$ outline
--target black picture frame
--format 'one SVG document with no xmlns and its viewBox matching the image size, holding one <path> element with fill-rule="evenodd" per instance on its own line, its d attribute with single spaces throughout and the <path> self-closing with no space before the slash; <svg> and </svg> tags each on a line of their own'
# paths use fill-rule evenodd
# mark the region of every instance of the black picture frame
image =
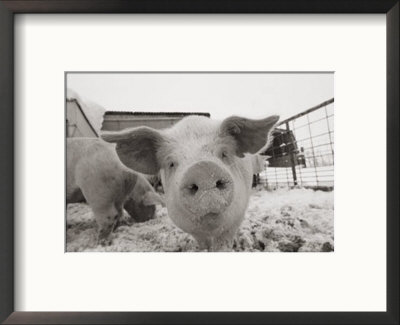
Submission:
<svg viewBox="0 0 400 325">
<path fill-rule="evenodd" d="M 2 0 L 0 4 L 0 187 L 0 320 L 8 324 L 165 324 L 175 323 L 200 324 L 325 324 L 399 324 L 399 150 L 399 0 L 206 0 L 191 1 L 187 0 L 14 0 Z M 14 137 L 14 15 L 21 13 L 212 13 L 385 13 L 387 18 L 387 312 L 199 312 L 14 312 Z"/>
</svg>

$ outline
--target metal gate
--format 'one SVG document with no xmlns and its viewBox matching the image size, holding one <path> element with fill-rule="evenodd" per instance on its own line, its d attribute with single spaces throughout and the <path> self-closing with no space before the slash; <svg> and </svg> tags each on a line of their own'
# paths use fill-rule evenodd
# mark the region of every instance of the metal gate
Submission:
<svg viewBox="0 0 400 325">
<path fill-rule="evenodd" d="M 259 183 L 263 184 L 267 189 L 275 189 L 281 187 L 302 187 L 326 190 L 333 190 L 334 185 L 334 100 L 333 98 L 316 106 L 306 110 L 279 123 L 273 133 L 274 138 L 271 146 L 263 154 L 268 156 L 267 160 L 268 164 L 265 169 L 259 176 Z"/>
</svg>

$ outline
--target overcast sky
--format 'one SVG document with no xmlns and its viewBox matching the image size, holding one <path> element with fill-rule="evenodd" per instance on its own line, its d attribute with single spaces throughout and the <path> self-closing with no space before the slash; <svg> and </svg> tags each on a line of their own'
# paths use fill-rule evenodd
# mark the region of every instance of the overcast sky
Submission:
<svg viewBox="0 0 400 325">
<path fill-rule="evenodd" d="M 174 112 L 209 112 L 212 118 L 221 119 L 231 115 L 238 115 L 253 118 L 259 118 L 274 114 L 280 115 L 282 120 L 329 99 L 334 97 L 334 80 L 333 73 L 242 73 L 231 74 L 165 73 L 161 74 L 129 73 L 68 73 L 67 78 L 67 87 L 75 91 L 84 98 L 102 105 L 107 110 L 129 111 Z"/>
</svg>

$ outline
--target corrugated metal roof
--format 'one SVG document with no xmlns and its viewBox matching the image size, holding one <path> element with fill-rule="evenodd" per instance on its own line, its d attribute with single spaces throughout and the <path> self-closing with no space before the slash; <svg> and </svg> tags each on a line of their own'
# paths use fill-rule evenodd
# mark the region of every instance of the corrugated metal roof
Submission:
<svg viewBox="0 0 400 325">
<path fill-rule="evenodd" d="M 143 116 L 147 115 L 160 116 L 174 116 L 179 117 L 191 115 L 199 115 L 203 116 L 210 117 L 210 113 L 200 112 L 142 112 L 122 111 L 107 111 L 106 110 L 105 115 L 126 115 Z"/>
</svg>

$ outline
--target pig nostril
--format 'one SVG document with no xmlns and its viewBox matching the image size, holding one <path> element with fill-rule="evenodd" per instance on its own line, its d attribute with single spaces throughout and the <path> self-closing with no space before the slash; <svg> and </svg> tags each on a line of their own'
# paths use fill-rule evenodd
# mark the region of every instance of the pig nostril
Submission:
<svg viewBox="0 0 400 325">
<path fill-rule="evenodd" d="M 226 183 L 222 180 L 218 180 L 216 183 L 216 187 L 220 190 L 222 190 L 226 188 Z"/>
<path fill-rule="evenodd" d="M 189 188 L 189 192 L 193 195 L 196 194 L 197 190 L 198 192 L 198 186 L 196 184 L 192 184 L 187 188 Z"/>
</svg>

